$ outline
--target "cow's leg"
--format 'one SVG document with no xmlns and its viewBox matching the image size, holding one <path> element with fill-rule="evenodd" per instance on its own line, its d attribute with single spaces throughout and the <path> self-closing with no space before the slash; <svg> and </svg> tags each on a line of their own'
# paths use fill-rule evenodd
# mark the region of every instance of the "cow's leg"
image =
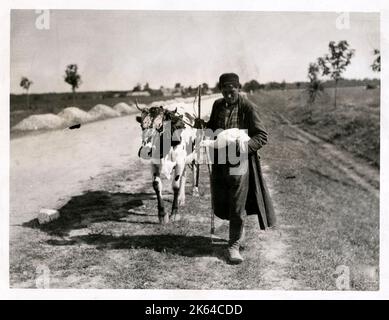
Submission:
<svg viewBox="0 0 389 320">
<path fill-rule="evenodd" d="M 161 165 L 152 164 L 153 185 L 153 189 L 155 190 L 157 198 L 158 204 L 158 214 L 159 222 L 163 224 L 169 222 L 169 217 L 165 212 L 164 207 L 164 203 L 162 193 L 162 182 L 160 177 Z"/>
<path fill-rule="evenodd" d="M 178 205 L 179 207 L 185 205 L 185 194 L 186 176 L 186 167 L 185 165 L 180 179 L 180 183 L 178 199 Z"/>
<path fill-rule="evenodd" d="M 174 196 L 173 201 L 171 214 L 171 218 L 174 222 L 180 219 L 180 217 L 178 214 L 178 203 L 181 184 L 181 180 L 183 176 L 183 173 L 185 173 L 185 162 L 181 162 L 183 163 L 177 163 L 175 167 L 173 180 L 172 183 L 173 192 Z"/>
</svg>

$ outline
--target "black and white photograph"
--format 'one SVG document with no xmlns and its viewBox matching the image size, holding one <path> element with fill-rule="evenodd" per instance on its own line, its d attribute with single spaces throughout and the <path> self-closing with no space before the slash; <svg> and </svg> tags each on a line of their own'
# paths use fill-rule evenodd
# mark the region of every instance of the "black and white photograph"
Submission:
<svg viewBox="0 0 389 320">
<path fill-rule="evenodd" d="M 262 291 L 379 292 L 381 268 L 380 182 L 382 118 L 381 109 L 381 18 L 380 10 L 249 10 L 159 9 L 100 9 L 88 8 L 10 8 L 9 13 L 9 75 L 7 127 L 9 194 L 7 198 L 8 244 L 8 289 L 112 289 L 173 290 L 178 293 L 193 290 L 239 292 Z"/>
</svg>

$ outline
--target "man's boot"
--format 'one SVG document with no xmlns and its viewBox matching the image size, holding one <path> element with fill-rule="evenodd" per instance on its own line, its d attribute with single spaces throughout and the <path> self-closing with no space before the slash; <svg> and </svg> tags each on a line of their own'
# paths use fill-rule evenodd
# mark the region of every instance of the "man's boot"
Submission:
<svg viewBox="0 0 389 320">
<path fill-rule="evenodd" d="M 229 246 L 228 251 L 228 259 L 230 263 L 234 264 L 238 264 L 244 261 L 243 257 L 240 254 L 239 249 L 239 245 L 232 245 L 234 246 Z"/>
<path fill-rule="evenodd" d="M 238 264 L 244 261 L 244 260 L 240 253 L 240 247 L 244 239 L 245 234 L 245 230 L 243 225 L 238 226 L 234 226 L 230 224 L 230 239 L 228 251 L 228 258 L 229 262 L 234 264 Z"/>
</svg>

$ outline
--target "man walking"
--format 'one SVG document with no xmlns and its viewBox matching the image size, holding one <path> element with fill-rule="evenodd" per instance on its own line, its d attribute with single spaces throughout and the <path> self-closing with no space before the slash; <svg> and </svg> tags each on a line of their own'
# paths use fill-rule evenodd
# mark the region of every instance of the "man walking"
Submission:
<svg viewBox="0 0 389 320">
<path fill-rule="evenodd" d="M 259 219 L 259 225 L 262 230 L 274 226 L 276 221 L 269 193 L 262 175 L 259 157 L 257 151 L 267 143 L 268 135 L 260 119 L 258 107 L 240 94 L 241 87 L 238 75 L 234 73 L 225 73 L 220 76 L 218 84 L 224 98 L 216 100 L 213 105 L 209 121 L 196 124 L 214 130 L 237 128 L 246 129 L 250 139 L 247 144 L 248 152 L 247 170 L 243 170 L 240 174 L 233 174 L 231 170 L 237 166 L 228 160 L 222 164 L 215 151 L 215 157 L 212 165 L 211 184 L 213 206 L 215 215 L 222 219 L 229 220 L 229 237 L 228 258 L 231 263 L 240 263 L 244 260 L 240 253 L 240 247 L 243 241 L 245 232 L 245 214 L 257 214 Z"/>
</svg>

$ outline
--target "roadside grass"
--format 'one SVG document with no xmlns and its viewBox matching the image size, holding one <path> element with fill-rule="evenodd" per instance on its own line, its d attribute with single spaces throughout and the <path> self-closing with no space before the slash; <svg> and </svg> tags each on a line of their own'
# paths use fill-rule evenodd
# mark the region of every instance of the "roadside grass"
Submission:
<svg viewBox="0 0 389 320">
<path fill-rule="evenodd" d="M 266 121 L 269 125 L 270 140 L 262 159 L 270 166 L 269 172 L 272 184 L 272 196 L 275 207 L 289 236 L 287 240 L 290 250 L 291 262 L 288 266 L 289 277 L 305 283 L 310 288 L 320 290 L 337 290 L 336 281 L 341 273 L 340 266 L 346 266 L 350 273 L 350 290 L 379 290 L 379 201 L 366 191 L 360 188 L 329 163 L 317 156 L 318 151 L 311 146 L 290 138 L 288 124 L 280 124 L 275 117 L 267 119 L 272 112 L 282 112 L 287 118 L 292 107 L 284 103 L 284 97 L 279 94 L 264 92 L 251 97 L 259 106 Z M 295 101 L 300 98 L 298 92 L 293 92 Z M 369 113 L 367 108 L 364 113 Z"/>
<path fill-rule="evenodd" d="M 296 179 L 285 180 L 285 174 L 282 167 L 273 173 L 277 178 L 275 184 L 277 191 L 273 196 L 274 201 L 283 213 L 283 224 L 294 227 L 288 228 L 290 248 L 293 252 L 288 272 L 291 278 L 303 281 L 311 288 L 318 290 L 337 290 L 336 284 L 337 270 L 340 266 L 346 266 L 350 273 L 350 290 L 378 290 L 379 246 L 379 214 L 378 201 L 372 200 L 366 192 L 356 187 L 352 187 L 332 181 L 327 181 L 320 176 L 316 176 L 304 168 L 295 171 Z M 350 199 L 350 192 L 356 197 Z"/>
<path fill-rule="evenodd" d="M 363 87 L 339 88 L 337 107 L 335 108 L 333 104 L 334 89 L 328 87 L 312 106 L 307 104 L 308 99 L 307 94 L 304 90 L 276 90 L 259 93 L 263 96 L 273 100 L 272 109 L 281 113 L 295 124 L 297 124 L 303 129 L 329 142 L 339 146 L 357 156 L 366 160 L 375 167 L 379 167 L 380 155 L 380 89 L 367 90 Z"/>
</svg>

